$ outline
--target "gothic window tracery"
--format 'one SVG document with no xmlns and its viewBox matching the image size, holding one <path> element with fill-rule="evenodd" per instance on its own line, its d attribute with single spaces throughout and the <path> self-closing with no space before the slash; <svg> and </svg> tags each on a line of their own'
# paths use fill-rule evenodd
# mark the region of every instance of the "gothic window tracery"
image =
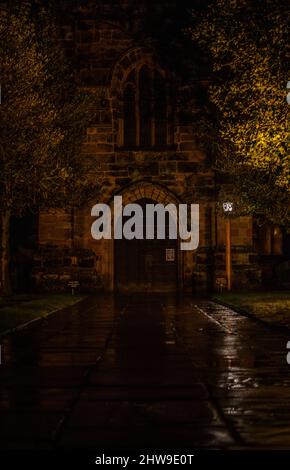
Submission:
<svg viewBox="0 0 290 470">
<path fill-rule="evenodd" d="M 173 110 L 170 87 L 161 72 L 146 65 L 142 66 L 131 72 L 128 76 L 123 89 L 123 143 L 124 147 L 135 147 L 144 148 L 161 147 L 173 144 Z"/>
</svg>

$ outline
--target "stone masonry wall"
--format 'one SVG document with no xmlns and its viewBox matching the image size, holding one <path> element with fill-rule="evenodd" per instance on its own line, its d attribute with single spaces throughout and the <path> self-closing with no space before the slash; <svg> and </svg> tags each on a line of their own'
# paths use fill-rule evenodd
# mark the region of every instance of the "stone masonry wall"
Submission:
<svg viewBox="0 0 290 470">
<path fill-rule="evenodd" d="M 224 232 L 223 221 L 215 217 L 215 184 L 214 173 L 205 154 L 197 145 L 193 124 L 182 122 L 177 111 L 174 124 L 174 142 L 163 149 L 141 149 L 129 150 L 122 147 L 122 88 L 124 79 L 132 69 L 141 63 L 158 66 L 153 51 L 146 46 L 136 45 L 132 36 L 115 22 L 104 21 L 91 16 L 85 10 L 72 21 L 70 17 L 62 26 L 62 41 L 67 53 L 73 60 L 78 71 L 80 83 L 100 97 L 96 111 L 96 120 L 87 131 L 82 148 L 83 161 L 88 169 L 88 179 L 99 182 L 102 188 L 101 200 L 96 200 L 93 195 L 87 205 L 74 213 L 73 232 L 71 226 L 72 216 L 61 211 L 41 212 L 39 222 L 39 245 L 56 245 L 66 248 L 76 244 L 78 248 L 89 249 L 95 252 L 98 263 L 97 269 L 104 288 L 113 289 L 113 249 L 109 241 L 96 242 L 91 238 L 90 230 L 92 219 L 90 212 L 93 205 L 98 202 L 109 202 L 114 195 L 139 182 L 148 182 L 173 194 L 179 202 L 200 203 L 200 245 L 196 253 L 185 253 L 182 268 L 183 287 L 188 290 L 213 289 L 215 276 L 224 276 Z M 252 251 L 251 218 L 244 218 L 233 223 L 234 262 L 235 266 L 250 265 L 250 255 Z"/>
</svg>

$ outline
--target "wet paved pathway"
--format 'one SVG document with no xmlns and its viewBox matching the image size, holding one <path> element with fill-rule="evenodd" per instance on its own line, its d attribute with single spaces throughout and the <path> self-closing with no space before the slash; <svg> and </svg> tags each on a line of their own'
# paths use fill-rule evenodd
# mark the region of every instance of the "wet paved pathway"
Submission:
<svg viewBox="0 0 290 470">
<path fill-rule="evenodd" d="M 136 296 L 115 300 L 110 296 L 89 299 L 60 313 L 51 316 L 12 336 L 0 339 L 2 346 L 2 364 L 0 368 L 0 448 L 99 448 L 190 448 L 238 449 L 245 448 L 290 448 L 290 367 L 286 362 L 286 345 L 290 335 L 273 330 L 209 301 L 186 298 L 181 301 L 169 296 Z"/>
</svg>

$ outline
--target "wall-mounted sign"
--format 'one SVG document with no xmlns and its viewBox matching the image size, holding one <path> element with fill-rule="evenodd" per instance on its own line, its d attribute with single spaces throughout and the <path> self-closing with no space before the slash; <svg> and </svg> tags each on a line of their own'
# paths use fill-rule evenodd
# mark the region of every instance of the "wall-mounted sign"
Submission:
<svg viewBox="0 0 290 470">
<path fill-rule="evenodd" d="M 175 249 L 171 248 L 166 248 L 166 261 L 175 261 Z"/>
</svg>

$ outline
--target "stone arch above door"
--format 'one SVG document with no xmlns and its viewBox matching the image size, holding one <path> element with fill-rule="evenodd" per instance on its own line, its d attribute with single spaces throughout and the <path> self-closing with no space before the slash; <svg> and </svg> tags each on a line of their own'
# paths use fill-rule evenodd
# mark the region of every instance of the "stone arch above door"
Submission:
<svg viewBox="0 0 290 470">
<path fill-rule="evenodd" d="M 123 199 L 123 205 L 134 202 L 140 199 L 151 199 L 159 203 L 166 205 L 171 203 L 176 204 L 180 203 L 179 199 L 170 191 L 166 188 L 160 185 L 145 181 L 140 181 L 132 184 L 123 188 L 118 192 L 113 195 L 121 195 Z"/>
<path fill-rule="evenodd" d="M 145 290 L 154 291 L 170 291 L 174 292 L 182 288 L 183 280 L 183 269 L 184 255 L 179 249 L 179 244 L 178 240 L 158 240 L 143 240 L 129 241 L 130 248 L 126 240 L 116 240 L 111 245 L 112 275 L 112 281 L 113 289 L 124 291 L 132 289 L 143 290 L 146 284 Z M 122 196 L 123 207 L 131 203 L 138 203 L 142 204 L 146 201 L 162 204 L 165 206 L 169 204 L 173 204 L 177 206 L 180 202 L 174 194 L 158 184 L 154 184 L 148 181 L 139 181 L 123 188 L 123 189 L 113 195 L 115 196 Z M 148 257 L 152 257 L 149 269 L 142 269 L 146 266 Z M 172 260 L 167 259 L 167 251 L 174 252 Z M 129 252 L 134 255 L 128 256 Z M 110 202 L 113 204 L 113 197 Z"/>
</svg>

